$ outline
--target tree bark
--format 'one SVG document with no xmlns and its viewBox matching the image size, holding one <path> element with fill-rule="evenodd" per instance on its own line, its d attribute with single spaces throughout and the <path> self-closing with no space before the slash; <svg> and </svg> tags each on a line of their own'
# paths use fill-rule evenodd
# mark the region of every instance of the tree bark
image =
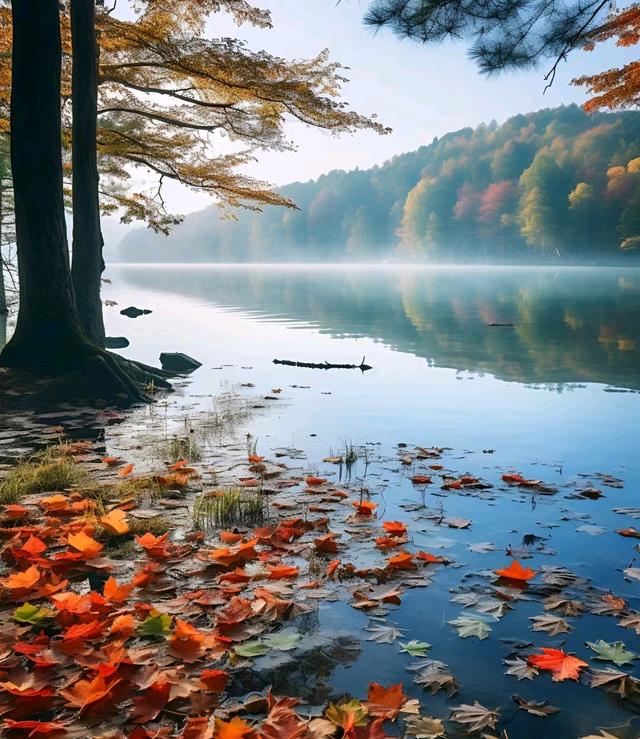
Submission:
<svg viewBox="0 0 640 739">
<path fill-rule="evenodd" d="M 64 213 L 61 150 L 61 118 L 60 105 L 61 49 L 59 14 L 59 0 L 12 0 L 13 46 L 11 108 L 11 155 L 14 189 L 20 301 L 16 331 L 0 355 L 0 365 L 57 369 L 77 365 L 80 355 L 90 355 L 95 349 L 83 336 L 78 317 L 70 272 L 68 246 Z"/>
<path fill-rule="evenodd" d="M 98 62 L 98 48 L 95 29 L 95 0 L 71 0 L 72 60 L 72 110 L 73 116 L 72 139 L 73 183 L 73 242 L 72 275 L 77 307 L 81 325 L 87 338 L 99 347 L 104 347 L 105 331 L 104 327 L 101 296 L 101 280 L 105 266 L 103 258 L 103 239 L 101 231 L 99 203 L 99 180 L 96 145 L 97 126 Z"/>
</svg>

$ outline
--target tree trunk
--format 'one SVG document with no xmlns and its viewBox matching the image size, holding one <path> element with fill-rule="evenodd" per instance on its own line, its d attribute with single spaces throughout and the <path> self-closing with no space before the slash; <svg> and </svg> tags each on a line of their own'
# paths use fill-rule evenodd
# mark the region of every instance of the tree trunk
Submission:
<svg viewBox="0 0 640 739">
<path fill-rule="evenodd" d="M 2 178 L 0 176 L 0 322 L 4 319 L 5 328 L 4 339 L 0 330 L 0 349 L 6 341 L 6 317 L 8 313 L 8 308 L 6 296 L 4 269 L 4 264 L 2 251 L 3 237 L 3 198 L 4 190 Z"/>
<path fill-rule="evenodd" d="M 56 370 L 76 365 L 81 355 L 88 356 L 96 350 L 83 336 L 77 313 L 70 271 L 67 237 L 64 213 L 61 150 L 61 120 L 60 101 L 61 47 L 59 13 L 59 0 L 12 0 L 13 44 L 11 109 L 11 155 L 14 189 L 20 303 L 16 328 L 13 336 L 0 355 L 0 366 L 33 366 Z"/>
<path fill-rule="evenodd" d="M 99 199 L 99 181 L 96 146 L 97 123 L 98 63 L 98 49 L 95 30 L 95 0 L 71 0 L 72 58 L 72 108 L 73 118 L 72 141 L 73 171 L 73 244 L 72 275 L 77 307 L 81 325 L 87 338 L 100 347 L 104 347 L 105 331 L 100 293 L 102 274 L 105 267 L 102 254 L 103 244 L 100 222 Z"/>
</svg>

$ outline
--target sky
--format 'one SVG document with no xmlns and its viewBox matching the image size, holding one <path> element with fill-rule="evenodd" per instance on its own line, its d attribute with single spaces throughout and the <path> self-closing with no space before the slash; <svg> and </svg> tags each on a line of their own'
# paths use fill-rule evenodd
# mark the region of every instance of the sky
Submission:
<svg viewBox="0 0 640 739">
<path fill-rule="evenodd" d="M 246 168 L 246 172 L 277 185 L 312 179 L 333 169 L 367 168 L 382 163 L 394 155 L 413 150 L 452 130 L 495 120 L 500 123 L 513 115 L 573 102 L 582 103 L 586 98 L 584 90 L 570 85 L 571 78 L 617 66 L 637 56 L 637 48 L 622 50 L 612 46 L 599 46 L 596 52 L 574 52 L 566 63 L 560 65 L 553 87 L 543 94 L 546 67 L 526 72 L 510 72 L 490 77 L 482 75 L 468 58 L 465 43 L 457 43 L 434 47 L 399 39 L 386 29 L 376 33 L 363 25 L 362 19 L 369 3 L 362 0 L 257 0 L 252 4 L 270 9 L 274 28 L 266 30 L 237 25 L 223 13 L 213 16 L 207 30 L 210 37 L 232 36 L 244 39 L 253 50 L 262 49 L 286 58 L 307 58 L 328 47 L 331 57 L 350 68 L 345 74 L 351 81 L 344 87 L 343 98 L 354 110 L 367 115 L 375 113 L 380 121 L 394 131 L 385 137 L 368 131 L 339 137 L 295 123 L 288 125 L 287 133 L 297 143 L 297 151 L 261 153 L 258 162 Z M 166 197 L 169 209 L 185 214 L 211 204 L 210 196 L 195 194 L 176 185 L 168 185 Z"/>
</svg>

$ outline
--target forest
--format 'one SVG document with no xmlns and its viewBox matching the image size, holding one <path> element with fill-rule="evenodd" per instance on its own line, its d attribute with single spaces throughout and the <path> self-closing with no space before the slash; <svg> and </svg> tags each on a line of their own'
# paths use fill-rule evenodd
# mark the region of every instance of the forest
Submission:
<svg viewBox="0 0 640 739">
<path fill-rule="evenodd" d="M 351 261 L 389 259 L 528 261 L 542 258 L 609 259 L 631 254 L 640 234 L 640 114 L 636 112 L 586 113 L 581 107 L 570 105 L 512 117 L 501 125 L 494 123 L 452 132 L 411 153 L 402 154 L 370 170 L 334 171 L 309 182 L 286 185 L 279 192 L 298 206 L 297 211 L 267 205 L 262 212 L 240 211 L 236 220 L 224 220 L 216 206 L 189 215 L 169 238 L 140 229 L 127 235 L 121 245 L 119 259 L 136 262 Z"/>
</svg>

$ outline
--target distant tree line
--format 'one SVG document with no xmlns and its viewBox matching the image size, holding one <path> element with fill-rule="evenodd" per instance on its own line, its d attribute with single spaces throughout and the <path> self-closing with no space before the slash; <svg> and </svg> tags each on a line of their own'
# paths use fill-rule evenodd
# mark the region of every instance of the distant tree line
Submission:
<svg viewBox="0 0 640 739">
<path fill-rule="evenodd" d="M 494 123 L 452 132 L 411 153 L 398 156 L 371 170 L 335 171 L 309 182 L 281 187 L 281 194 L 297 203 L 299 211 L 268 207 L 261 213 L 241 213 L 237 221 L 222 220 L 215 206 L 189 216 L 168 239 L 143 230 L 131 233 L 122 244 L 121 257 L 129 261 L 300 261 L 359 260 L 387 258 L 424 258 L 464 260 L 528 260 L 538 258 L 608 258 L 633 249 L 640 240 L 640 112 L 586 114 L 580 107 L 573 105 L 513 117 L 500 126 Z"/>
</svg>

